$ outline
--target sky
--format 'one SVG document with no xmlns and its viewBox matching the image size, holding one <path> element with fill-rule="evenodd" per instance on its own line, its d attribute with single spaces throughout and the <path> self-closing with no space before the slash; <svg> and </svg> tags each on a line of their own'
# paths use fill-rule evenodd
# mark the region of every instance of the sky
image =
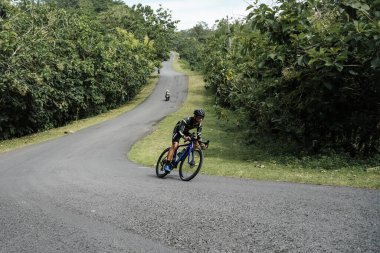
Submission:
<svg viewBox="0 0 380 253">
<path fill-rule="evenodd" d="M 245 9 L 253 2 L 250 0 L 123 0 L 127 5 L 131 6 L 139 3 L 151 6 L 154 10 L 158 9 L 160 4 L 161 4 L 164 9 L 168 9 L 172 11 L 172 19 L 181 21 L 177 25 L 177 29 L 180 30 L 189 29 L 195 26 L 199 22 L 203 21 L 207 23 L 210 28 L 214 25 L 215 21 L 227 17 L 235 19 L 243 19 L 249 12 Z M 269 5 L 273 4 L 276 0 L 259 0 L 259 3 L 265 3 Z"/>
</svg>

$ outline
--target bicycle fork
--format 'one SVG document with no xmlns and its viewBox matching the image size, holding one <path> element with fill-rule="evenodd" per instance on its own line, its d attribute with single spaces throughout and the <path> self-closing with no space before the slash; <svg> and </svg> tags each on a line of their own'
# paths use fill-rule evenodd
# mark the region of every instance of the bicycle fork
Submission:
<svg viewBox="0 0 380 253">
<path fill-rule="evenodd" d="M 188 156 L 188 162 L 191 167 L 193 167 L 195 164 L 194 156 L 194 152 L 192 150 Z"/>
</svg>

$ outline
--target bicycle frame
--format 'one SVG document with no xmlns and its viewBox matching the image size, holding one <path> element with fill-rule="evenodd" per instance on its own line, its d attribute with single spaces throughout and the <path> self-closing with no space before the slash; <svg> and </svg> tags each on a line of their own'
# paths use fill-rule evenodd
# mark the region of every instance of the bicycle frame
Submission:
<svg viewBox="0 0 380 253">
<path fill-rule="evenodd" d="M 176 166 L 186 157 L 184 156 L 188 156 L 188 161 L 190 164 L 190 157 L 189 153 L 193 150 L 194 146 L 194 141 L 192 140 L 189 144 L 185 144 L 179 145 L 177 149 L 175 151 L 173 158 L 173 163 L 174 167 L 178 167 Z M 180 148 L 187 146 L 186 150 L 181 155 L 177 160 L 177 153 Z"/>
</svg>

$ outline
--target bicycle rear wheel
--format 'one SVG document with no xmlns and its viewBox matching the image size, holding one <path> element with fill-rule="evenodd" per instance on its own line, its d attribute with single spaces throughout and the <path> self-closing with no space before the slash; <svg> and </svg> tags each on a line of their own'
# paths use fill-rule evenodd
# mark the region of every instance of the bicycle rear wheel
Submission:
<svg viewBox="0 0 380 253">
<path fill-rule="evenodd" d="M 197 175 L 201 168 L 203 161 L 203 155 L 202 151 L 198 149 L 195 149 L 185 157 L 182 160 L 180 164 L 179 171 L 179 175 L 182 181 L 189 181 L 195 177 Z"/>
<path fill-rule="evenodd" d="M 169 153 L 169 148 L 168 148 L 163 151 L 158 160 L 156 166 L 156 173 L 157 177 L 162 178 L 166 176 L 169 173 L 164 170 L 164 162 L 166 159 L 168 151 Z"/>
</svg>

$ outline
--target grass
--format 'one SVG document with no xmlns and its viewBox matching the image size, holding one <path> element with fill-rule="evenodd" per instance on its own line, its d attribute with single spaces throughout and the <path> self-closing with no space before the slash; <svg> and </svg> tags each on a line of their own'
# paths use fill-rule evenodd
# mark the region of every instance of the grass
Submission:
<svg viewBox="0 0 380 253">
<path fill-rule="evenodd" d="M 313 156 L 303 156 L 299 157 L 287 152 L 286 148 L 282 150 L 278 144 L 263 140 L 258 140 L 253 144 L 248 145 L 246 141 L 247 135 L 244 129 L 238 126 L 233 118 L 229 121 L 218 119 L 214 109 L 213 96 L 205 90 L 202 76 L 195 72 L 189 71 L 184 64 L 176 61 L 173 68 L 189 76 L 189 91 L 187 100 L 178 111 L 162 120 L 151 135 L 147 136 L 134 145 L 129 154 L 129 159 L 149 167 L 155 167 L 156 160 L 164 148 L 170 145 L 172 129 L 177 121 L 192 114 L 193 110 L 200 107 L 205 109 L 206 115 L 203 125 L 203 133 L 204 139 L 211 139 L 210 148 L 204 152 L 205 158 L 204 165 L 201 170 L 202 174 L 254 179 L 258 180 L 281 181 L 325 185 L 345 186 L 374 189 L 380 189 L 380 160 L 379 156 L 370 160 L 354 160 L 343 155 L 334 154 Z"/>
<path fill-rule="evenodd" d="M 152 75 L 148 83 L 136 97 L 125 105 L 116 109 L 108 111 L 108 112 L 92 117 L 76 121 L 73 122 L 65 126 L 48 130 L 43 132 L 33 134 L 19 138 L 16 138 L 9 140 L 0 141 L 0 153 L 9 151 L 29 145 L 38 143 L 59 137 L 99 123 L 117 116 L 130 110 L 131 110 L 146 99 L 152 91 L 157 83 L 158 78 L 156 75 Z"/>
</svg>

